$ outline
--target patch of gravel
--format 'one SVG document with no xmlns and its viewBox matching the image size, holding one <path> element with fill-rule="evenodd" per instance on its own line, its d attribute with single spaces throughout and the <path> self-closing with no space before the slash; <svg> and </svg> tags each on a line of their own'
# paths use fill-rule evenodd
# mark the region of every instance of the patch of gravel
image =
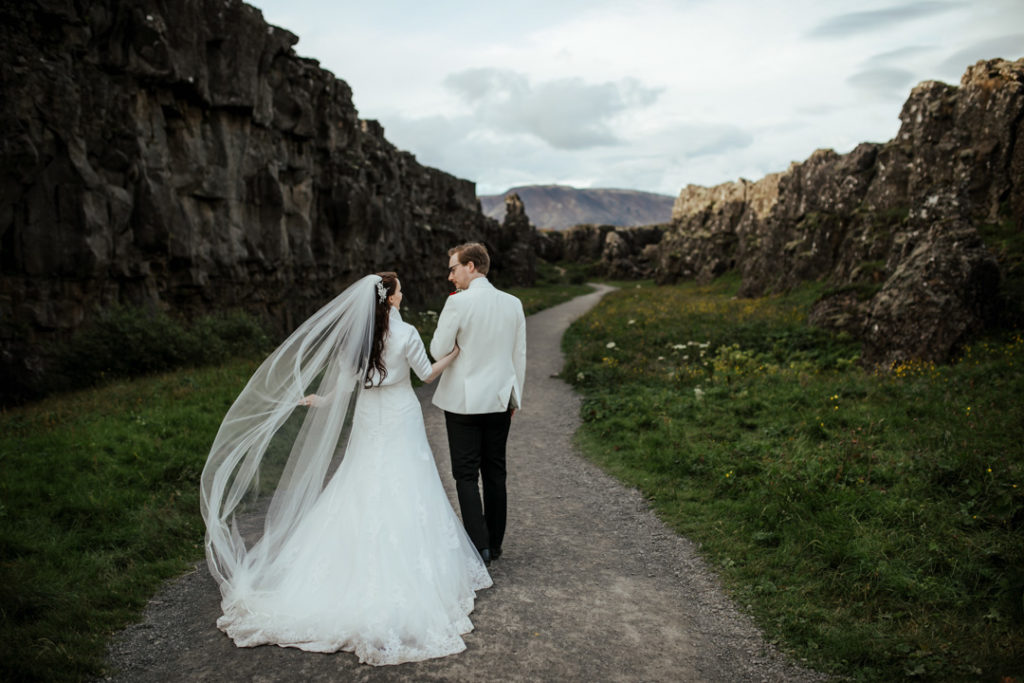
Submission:
<svg viewBox="0 0 1024 683">
<path fill-rule="evenodd" d="M 219 613 L 219 593 L 204 564 L 165 585 L 148 605 L 142 622 L 119 632 L 110 646 L 107 681 L 403 681 L 822 681 L 827 677 L 789 662 L 767 643 L 754 625 L 723 592 L 714 573 L 699 556 L 695 544 L 666 528 L 637 491 L 625 487 L 579 456 L 571 441 L 579 423 L 580 396 L 555 376 L 562 366 L 560 339 L 570 322 L 593 306 L 610 288 L 601 286 L 593 293 L 537 314 L 527 319 L 529 360 L 523 410 L 515 416 L 509 441 L 509 522 L 503 557 L 490 566 L 495 586 L 480 593 L 472 617 L 476 630 L 466 636 L 467 651 L 441 659 L 382 668 L 362 665 L 348 652 L 325 655 L 272 646 L 238 648 L 214 626 Z M 434 387 L 419 388 L 429 438 L 450 499 L 454 500 L 442 413 L 429 403 Z"/>
</svg>

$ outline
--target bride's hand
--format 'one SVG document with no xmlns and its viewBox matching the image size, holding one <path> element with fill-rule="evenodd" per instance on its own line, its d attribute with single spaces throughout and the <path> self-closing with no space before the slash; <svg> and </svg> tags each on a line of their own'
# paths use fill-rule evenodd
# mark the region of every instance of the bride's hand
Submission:
<svg viewBox="0 0 1024 683">
<path fill-rule="evenodd" d="M 307 407 L 319 407 L 322 403 L 322 399 L 319 395 L 312 394 L 305 397 L 299 401 L 299 405 Z"/>
</svg>

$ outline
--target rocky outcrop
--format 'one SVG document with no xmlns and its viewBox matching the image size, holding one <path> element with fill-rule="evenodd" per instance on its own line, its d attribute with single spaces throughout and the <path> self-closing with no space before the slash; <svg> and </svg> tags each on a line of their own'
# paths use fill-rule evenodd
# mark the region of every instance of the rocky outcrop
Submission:
<svg viewBox="0 0 1024 683">
<path fill-rule="evenodd" d="M 640 279 L 652 277 L 658 252 L 657 247 L 663 236 L 667 225 L 620 227 L 609 225 L 577 225 L 563 231 L 548 230 L 537 234 L 537 254 L 547 261 L 569 261 L 590 264 L 595 275 L 619 279 Z"/>
<path fill-rule="evenodd" d="M 538 255 L 545 260 L 554 262 L 563 260 L 582 263 L 593 263 L 600 259 L 604 246 L 605 240 L 608 234 L 617 230 L 616 226 L 608 225 L 599 225 L 583 224 L 575 226 L 563 231 L 545 230 L 539 232 L 538 241 Z"/>
<path fill-rule="evenodd" d="M 537 246 L 537 233 L 530 221 L 522 201 L 516 194 L 512 193 L 505 197 L 506 210 L 502 226 L 502 230 L 497 243 L 497 251 L 507 263 L 505 276 L 515 282 L 532 283 L 536 276 L 534 265 Z"/>
<path fill-rule="evenodd" d="M 425 303 L 445 295 L 446 248 L 467 240 L 484 241 L 494 252 L 492 271 L 500 283 L 528 284 L 532 276 L 532 250 L 503 248 L 521 243 L 480 212 L 473 183 L 424 166 L 388 142 L 379 123 L 359 119 L 346 83 L 293 51 L 296 35 L 265 23 L 259 11 L 237 0 L 190 0 L 186 2 L 31 0 L 0 5 L 0 123 L 5 133 L 0 158 L 0 344 L 5 388 L 45 363 L 40 354 L 50 341 L 66 338 L 105 307 L 121 303 L 163 308 L 185 315 L 240 307 L 263 315 L 283 332 L 358 277 L 377 268 L 398 270 L 410 303 Z"/>
<path fill-rule="evenodd" d="M 862 144 L 844 156 L 823 149 L 785 171 L 754 182 L 743 180 L 710 188 L 688 186 L 676 200 L 671 227 L 658 247 L 656 277 L 662 283 L 688 277 L 704 281 L 735 267 L 742 272 L 741 295 L 750 296 L 785 290 L 805 280 L 827 281 L 832 289 L 812 310 L 811 322 L 849 331 L 865 341 L 864 360 L 883 365 L 909 358 L 944 361 L 962 338 L 992 322 L 1006 308 L 999 282 L 1008 272 L 981 233 L 1024 231 L 1024 60 L 979 62 L 967 70 L 959 88 L 935 82 L 922 83 L 913 90 L 900 115 L 902 125 L 896 139 L 884 144 Z"/>
</svg>

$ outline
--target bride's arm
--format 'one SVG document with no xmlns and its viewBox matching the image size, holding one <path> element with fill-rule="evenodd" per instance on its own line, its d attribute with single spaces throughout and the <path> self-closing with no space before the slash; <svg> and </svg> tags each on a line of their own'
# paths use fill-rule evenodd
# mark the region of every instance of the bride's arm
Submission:
<svg viewBox="0 0 1024 683">
<path fill-rule="evenodd" d="M 330 404 L 335 393 L 339 389 L 336 384 L 328 393 L 324 395 L 312 394 L 306 395 L 298 401 L 298 405 L 306 407 L 321 407 Z M 358 375 L 353 372 L 347 379 L 349 383 L 354 382 Z"/>
<path fill-rule="evenodd" d="M 430 383 L 436 379 L 455 359 L 460 354 L 460 349 L 457 344 L 452 351 L 448 354 L 432 364 L 430 375 L 426 378 L 422 380 L 426 383 Z"/>
<path fill-rule="evenodd" d="M 431 383 L 453 362 L 460 352 L 458 345 L 452 340 L 449 352 L 431 364 L 420 336 L 412 326 L 407 326 L 408 334 L 406 338 L 406 359 L 418 378 L 425 383 Z"/>
</svg>

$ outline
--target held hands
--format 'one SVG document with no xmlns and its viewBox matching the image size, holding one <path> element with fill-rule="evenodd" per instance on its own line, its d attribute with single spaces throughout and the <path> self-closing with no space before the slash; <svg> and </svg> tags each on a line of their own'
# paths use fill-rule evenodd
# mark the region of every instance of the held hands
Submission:
<svg viewBox="0 0 1024 683">
<path fill-rule="evenodd" d="M 300 399 L 299 404 L 300 406 L 311 407 L 317 407 L 322 406 L 324 402 L 323 398 L 315 394 L 312 394 Z"/>
<path fill-rule="evenodd" d="M 428 384 L 432 382 L 453 362 L 460 352 L 460 347 L 456 344 L 451 352 L 432 364 L 430 376 L 423 381 Z"/>
<path fill-rule="evenodd" d="M 453 346 L 453 350 L 442 359 L 442 366 L 440 369 L 442 372 L 449 367 L 459 357 L 461 350 L 457 343 Z"/>
</svg>

